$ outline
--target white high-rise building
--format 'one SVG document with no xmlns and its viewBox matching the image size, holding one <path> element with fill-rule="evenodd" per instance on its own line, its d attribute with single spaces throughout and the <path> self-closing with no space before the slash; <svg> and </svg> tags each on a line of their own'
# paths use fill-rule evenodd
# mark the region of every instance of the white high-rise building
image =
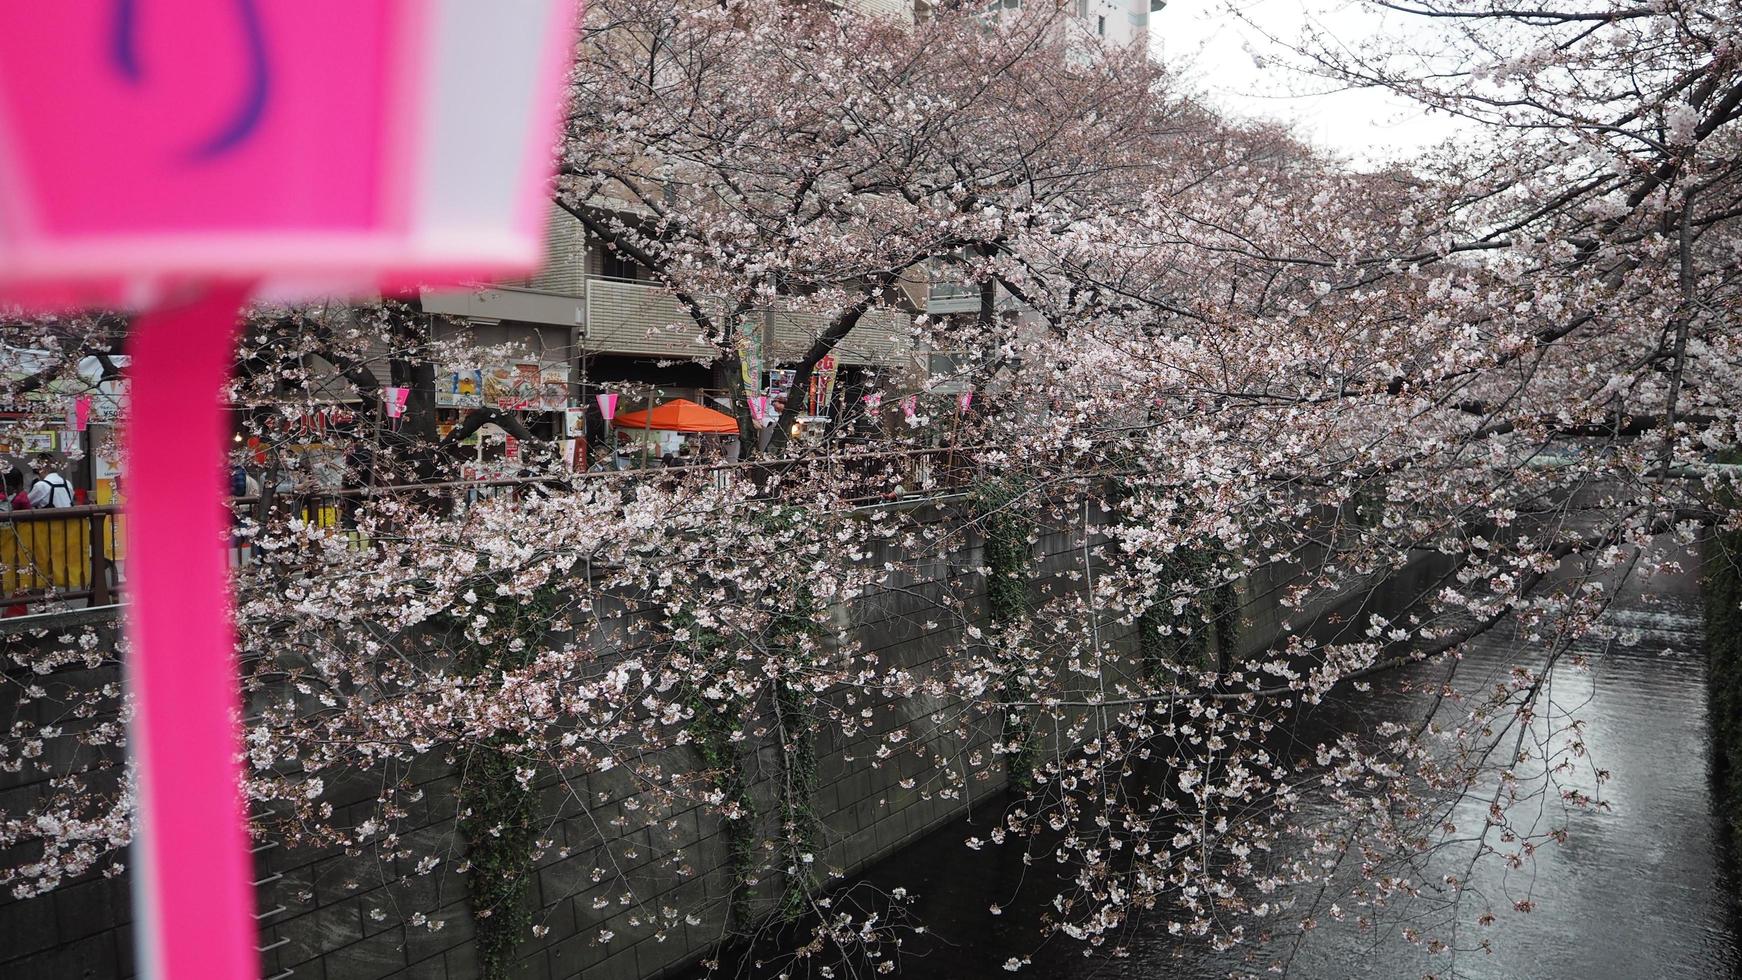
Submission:
<svg viewBox="0 0 1742 980">
<path fill-rule="evenodd" d="M 896 14 L 911 12 L 916 20 L 924 21 L 937 9 L 951 5 L 978 10 L 988 15 L 1051 3 L 1066 13 L 1080 30 L 1115 45 L 1127 45 L 1140 42 L 1146 34 L 1150 13 L 1165 6 L 1166 0 L 913 0 L 909 3 L 902 0 L 847 0 L 844 6 L 869 12 Z"/>
<path fill-rule="evenodd" d="M 1153 0 L 1069 0 L 1074 9 L 1073 14 L 1084 29 L 1095 34 L 1110 43 L 1122 46 L 1140 42 L 1146 35 Z"/>
</svg>

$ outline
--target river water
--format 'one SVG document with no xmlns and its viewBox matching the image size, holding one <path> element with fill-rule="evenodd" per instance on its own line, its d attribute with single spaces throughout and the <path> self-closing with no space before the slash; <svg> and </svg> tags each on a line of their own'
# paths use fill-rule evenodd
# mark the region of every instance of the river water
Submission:
<svg viewBox="0 0 1742 980">
<path fill-rule="evenodd" d="M 1591 669 L 1556 674 L 1551 701 L 1584 719 L 1592 763 L 1614 774 L 1601 790 L 1607 812 L 1574 812 L 1566 844 L 1545 846 L 1523 870 L 1506 873 L 1494 863 L 1476 879 L 1500 920 L 1480 931 L 1493 951 L 1431 955 L 1389 936 L 1380 940 L 1328 921 L 1286 971 L 1291 977 L 1364 978 L 1468 977 L 1477 980 L 1626 980 L 1733 977 L 1738 965 L 1736 917 L 1725 835 L 1714 811 L 1701 622 L 1697 594 L 1685 578 L 1624 596 L 1610 612 L 1616 623 L 1641 630 L 1638 645 L 1590 644 Z M 916 898 L 912 911 L 928 932 L 907 942 L 898 975 L 911 980 L 956 980 L 1017 975 L 1063 980 L 1102 980 L 1224 977 L 1253 967 L 1156 930 L 1137 929 L 1127 959 L 1083 958 L 1081 945 L 1061 940 L 1043 944 L 1036 912 L 1009 898 L 1023 890 L 1024 868 L 1013 848 L 967 849 L 961 841 L 984 831 L 991 814 L 950 826 L 869 871 L 865 880 L 885 888 L 904 887 Z M 1334 704 L 1307 721 L 1306 744 L 1342 725 L 1419 719 L 1424 696 L 1402 689 L 1440 669 L 1420 666 L 1379 678 L 1359 703 Z M 1460 688 L 1496 680 L 1520 657 L 1503 634 L 1473 644 L 1458 672 Z M 1004 973 L 1003 963 L 1013 952 L 1033 951 L 1031 965 L 1018 974 Z M 1536 905 L 1528 914 L 1514 911 L 1511 903 L 1525 897 Z M 1011 907 L 996 917 L 987 910 L 994 901 Z"/>
</svg>

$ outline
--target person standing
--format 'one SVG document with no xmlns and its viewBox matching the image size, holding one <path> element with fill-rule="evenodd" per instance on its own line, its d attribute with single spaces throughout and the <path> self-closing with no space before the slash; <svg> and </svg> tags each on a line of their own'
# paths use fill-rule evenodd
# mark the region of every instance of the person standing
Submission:
<svg viewBox="0 0 1742 980">
<path fill-rule="evenodd" d="M 8 469 L 0 479 L 0 491 L 5 499 L 0 500 L 0 507 L 7 511 L 28 510 L 32 506 L 25 485 L 23 474 L 19 469 Z"/>
<path fill-rule="evenodd" d="M 38 456 L 31 464 L 35 478 L 30 487 L 28 495 L 31 509 L 72 507 L 74 503 L 74 492 L 69 482 L 58 471 L 57 461 L 51 456 Z"/>
<path fill-rule="evenodd" d="M 33 507 L 26 487 L 23 474 L 19 469 L 11 469 L 5 473 L 0 484 L 3 489 L 7 510 L 16 512 L 29 510 Z M 27 604 L 15 603 L 0 609 L 0 618 L 13 618 L 27 615 L 29 611 Z M 11 523 L 10 530 L 21 559 L 25 552 L 24 538 L 19 534 L 17 523 Z"/>
</svg>

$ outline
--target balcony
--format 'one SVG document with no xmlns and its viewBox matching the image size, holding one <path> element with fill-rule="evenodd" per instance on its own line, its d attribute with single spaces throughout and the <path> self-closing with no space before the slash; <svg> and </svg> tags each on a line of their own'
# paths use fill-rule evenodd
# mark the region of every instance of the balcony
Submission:
<svg viewBox="0 0 1742 980">
<path fill-rule="evenodd" d="M 926 304 L 926 312 L 930 315 L 940 315 L 978 312 L 981 303 L 980 288 L 976 285 L 945 281 L 933 281 L 929 286 Z"/>
<path fill-rule="evenodd" d="M 910 363 L 914 349 L 910 315 L 895 310 L 877 309 L 867 312 L 834 350 L 834 356 L 841 364 L 892 367 Z M 773 354 L 780 361 L 796 361 L 811 347 L 827 324 L 820 316 L 776 312 Z"/>
<path fill-rule="evenodd" d="M 653 285 L 628 281 L 588 277 L 584 284 L 585 322 L 585 346 L 589 352 L 714 360 L 716 348 L 700 340 L 701 329 L 686 310 L 670 292 Z"/>
</svg>

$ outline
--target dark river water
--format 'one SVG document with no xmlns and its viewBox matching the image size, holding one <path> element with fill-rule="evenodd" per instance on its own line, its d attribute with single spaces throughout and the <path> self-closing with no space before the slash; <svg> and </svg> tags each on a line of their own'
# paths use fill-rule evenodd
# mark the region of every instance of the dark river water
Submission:
<svg viewBox="0 0 1742 980">
<path fill-rule="evenodd" d="M 1500 921 L 1479 931 L 1492 941 L 1492 952 L 1430 955 L 1391 936 L 1379 939 L 1328 921 L 1285 974 L 1292 977 L 1365 978 L 1469 977 L 1479 980 L 1625 980 L 1733 977 L 1739 960 L 1726 839 L 1714 810 L 1699 599 L 1685 579 L 1624 597 L 1610 613 L 1616 623 L 1642 632 L 1637 646 L 1591 643 L 1592 669 L 1555 675 L 1552 704 L 1584 718 L 1592 763 L 1614 774 L 1601 789 L 1607 812 L 1576 812 L 1565 845 L 1543 847 L 1536 861 L 1508 874 L 1491 862 L 1476 878 Z M 1035 912 L 1019 901 L 998 917 L 988 913 L 990 903 L 1011 904 L 1026 871 L 1012 849 L 968 850 L 962 839 L 984 831 L 990 815 L 948 827 L 866 873 L 865 881 L 917 895 L 912 911 L 928 932 L 907 942 L 897 976 L 919 980 L 1013 976 L 1090 980 L 1224 977 L 1253 967 L 1154 929 L 1138 929 L 1126 959 L 1084 958 L 1081 945 L 1063 940 L 1043 943 Z M 1398 690 L 1405 680 L 1427 678 L 1424 667 L 1381 676 L 1359 703 L 1332 704 L 1307 721 L 1306 743 L 1341 726 L 1420 718 L 1423 695 Z M 1519 657 L 1502 634 L 1473 645 L 1459 669 L 1459 686 L 1468 689 L 1498 679 Z M 1033 964 L 1015 975 L 1001 968 L 1012 952 L 1031 952 Z M 1479 823 L 1485 797 L 1459 816 Z M 1520 897 L 1537 906 L 1526 914 L 1511 909 Z M 1574 780 L 1583 790 L 1598 791 L 1593 780 Z"/>
</svg>

